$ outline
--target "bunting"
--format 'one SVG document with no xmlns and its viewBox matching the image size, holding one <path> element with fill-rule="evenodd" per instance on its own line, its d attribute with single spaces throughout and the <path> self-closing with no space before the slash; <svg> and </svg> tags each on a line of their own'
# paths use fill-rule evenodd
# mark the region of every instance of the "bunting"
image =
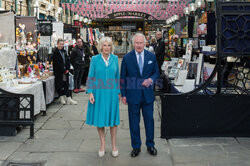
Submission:
<svg viewBox="0 0 250 166">
<path fill-rule="evenodd" d="M 93 19 L 98 18 L 102 18 L 109 14 L 117 12 L 126 11 L 142 12 L 150 15 L 153 17 L 149 19 L 151 19 L 155 18 L 159 20 L 165 20 L 169 18 L 174 15 L 184 16 L 183 15 L 183 9 L 188 6 L 188 4 L 193 1 L 191 0 L 184 0 L 172 1 L 168 3 L 165 10 L 162 10 L 161 8 L 158 0 L 139 0 L 135 1 L 129 0 L 107 0 L 106 2 L 105 15 L 104 12 L 104 0 L 92 0 L 93 4 L 87 3 L 90 1 L 84 0 L 62 0 L 62 7 L 65 11 L 66 8 L 83 16 L 91 17 Z"/>
</svg>

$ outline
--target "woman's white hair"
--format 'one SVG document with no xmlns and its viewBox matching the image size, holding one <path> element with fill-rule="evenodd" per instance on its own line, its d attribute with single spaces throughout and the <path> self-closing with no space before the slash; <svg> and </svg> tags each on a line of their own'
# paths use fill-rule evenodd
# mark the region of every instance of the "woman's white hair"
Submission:
<svg viewBox="0 0 250 166">
<path fill-rule="evenodd" d="M 113 53 L 114 49 L 114 45 L 112 39 L 109 37 L 102 37 L 99 42 L 98 45 L 98 50 L 101 54 L 103 52 L 102 49 L 103 46 L 105 42 L 109 42 L 107 43 L 111 44 L 111 53 Z"/>
<path fill-rule="evenodd" d="M 144 38 L 144 44 L 146 44 L 146 40 L 145 35 L 144 35 L 141 33 L 136 33 L 132 38 L 132 45 L 134 45 L 134 41 L 136 37 L 140 37 L 139 36 Z"/>
</svg>

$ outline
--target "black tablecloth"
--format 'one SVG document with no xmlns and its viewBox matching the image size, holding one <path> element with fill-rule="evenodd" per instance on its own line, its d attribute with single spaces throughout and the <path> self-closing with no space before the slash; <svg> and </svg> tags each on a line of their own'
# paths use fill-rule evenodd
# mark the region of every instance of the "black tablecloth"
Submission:
<svg viewBox="0 0 250 166">
<path fill-rule="evenodd" d="M 166 95 L 161 97 L 162 101 L 162 111 L 161 132 L 161 136 L 166 138 L 179 137 L 220 136 L 250 136 L 250 96 L 227 96 L 217 95 L 213 96 L 205 95 L 194 95 L 190 96 L 178 95 Z"/>
</svg>

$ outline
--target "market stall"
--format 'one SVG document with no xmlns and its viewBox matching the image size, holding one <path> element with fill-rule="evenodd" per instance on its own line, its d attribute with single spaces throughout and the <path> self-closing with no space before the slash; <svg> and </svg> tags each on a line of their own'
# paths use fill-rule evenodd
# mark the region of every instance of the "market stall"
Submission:
<svg viewBox="0 0 250 166">
<path fill-rule="evenodd" d="M 200 7 L 197 9 L 198 4 L 190 4 L 187 12 L 183 11 L 186 15 L 186 25 L 181 34 L 181 38 L 176 34 L 179 20 L 179 18 L 171 18 L 170 23 L 169 44 L 171 61 L 165 61 L 162 67 L 167 81 L 166 85 L 170 86 L 167 93 L 161 93 L 162 113 L 161 136 L 168 139 L 175 137 L 224 136 L 250 136 L 249 131 L 250 125 L 249 121 L 250 117 L 250 61 L 249 36 L 248 32 L 250 28 L 248 24 L 243 21 L 248 20 L 249 6 L 249 2 L 231 2 L 217 1 L 217 3 L 210 6 L 217 6 L 207 10 L 206 5 L 202 7 L 202 1 L 196 1 L 201 2 Z M 186 52 L 179 56 L 174 49 L 178 48 L 182 46 Z M 211 61 L 206 61 L 207 57 L 215 59 L 216 64 L 208 63 Z M 214 19 L 215 17 L 214 13 L 217 8 L 217 23 Z M 238 18 L 238 20 L 232 22 L 231 18 Z M 216 46 L 214 45 L 216 39 Z"/>
<path fill-rule="evenodd" d="M 55 88 L 55 77 L 53 76 L 51 76 L 46 79 L 42 80 L 43 84 L 43 88 L 45 97 L 45 101 L 46 105 L 47 105 L 53 102 L 55 97 L 57 97 L 57 94 Z"/>
<path fill-rule="evenodd" d="M 37 18 L 35 17 L 31 17 L 17 16 L 16 19 L 16 47 L 18 58 L 18 63 L 21 65 L 28 64 L 26 63 L 32 64 L 36 64 L 39 58 L 37 54 L 37 27 L 36 22 L 37 24 Z"/>
<path fill-rule="evenodd" d="M 28 82 L 25 81 L 27 81 L 25 78 L 24 82 L 22 82 L 23 84 L 20 84 L 17 86 L 6 89 L 8 91 L 13 93 L 22 94 L 32 94 L 34 97 L 34 115 L 36 115 L 40 113 L 42 111 L 46 111 L 46 105 L 45 98 L 43 90 L 43 85 L 41 81 L 38 81 L 34 83 Z M 28 84 L 24 84 L 25 82 Z M 34 80 L 29 80 L 32 81 Z"/>
<path fill-rule="evenodd" d="M 0 29 L 0 32 L 4 33 L 0 40 L 0 55 L 1 59 L 0 66 L 0 88 L 10 92 L 10 93 L 25 94 L 30 94 L 34 95 L 35 108 L 34 109 L 34 115 L 38 114 L 42 111 L 46 111 L 46 105 L 52 102 L 54 98 L 54 81 L 53 70 L 52 65 L 47 62 L 40 62 L 40 59 L 37 55 L 37 21 L 35 17 L 17 17 L 11 12 L 5 12 L 0 15 L 0 19 L 9 21 L 9 31 L 3 25 Z M 43 85 L 42 81 L 45 83 L 47 88 L 51 88 L 52 92 L 47 89 L 48 93 L 44 93 Z M 9 34 L 9 32 L 12 32 L 12 36 L 11 33 L 7 39 L 4 34 Z M 13 46 L 16 41 L 16 51 Z M 45 97 L 48 100 L 45 103 Z"/>
</svg>

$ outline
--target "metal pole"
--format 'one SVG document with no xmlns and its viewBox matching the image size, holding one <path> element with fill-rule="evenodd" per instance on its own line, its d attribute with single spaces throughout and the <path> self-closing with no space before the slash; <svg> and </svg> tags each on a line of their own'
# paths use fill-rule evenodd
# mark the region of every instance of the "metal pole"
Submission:
<svg viewBox="0 0 250 166">
<path fill-rule="evenodd" d="M 22 0 L 20 3 L 20 17 L 22 14 Z"/>
<path fill-rule="evenodd" d="M 28 9 L 28 16 L 31 16 L 31 2 L 32 1 L 28 0 L 28 5 L 27 3 Z"/>
<path fill-rule="evenodd" d="M 18 11 L 18 7 L 17 0 L 15 0 L 15 12 L 17 15 Z"/>
</svg>

